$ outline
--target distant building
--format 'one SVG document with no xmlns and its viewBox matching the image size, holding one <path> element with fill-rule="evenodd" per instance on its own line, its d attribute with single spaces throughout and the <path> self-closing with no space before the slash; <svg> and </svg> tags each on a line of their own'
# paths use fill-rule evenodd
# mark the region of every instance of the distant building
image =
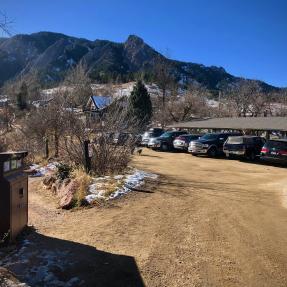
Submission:
<svg viewBox="0 0 287 287">
<path fill-rule="evenodd" d="M 50 99 L 38 100 L 34 101 L 31 103 L 34 107 L 38 108 L 42 107 L 46 107 L 49 103 L 50 102 L 54 99 L 52 98 Z"/>
<path fill-rule="evenodd" d="M 95 96 L 91 96 L 88 101 L 85 108 L 84 107 L 84 112 L 91 118 L 100 118 L 100 117 L 104 112 L 108 106 L 110 106 L 113 101 L 113 98 L 109 96 L 101 96 L 93 95 Z"/>
<path fill-rule="evenodd" d="M 3 108 L 8 106 L 9 105 L 9 101 L 8 97 L 4 96 L 0 96 L 0 108 Z"/>
</svg>

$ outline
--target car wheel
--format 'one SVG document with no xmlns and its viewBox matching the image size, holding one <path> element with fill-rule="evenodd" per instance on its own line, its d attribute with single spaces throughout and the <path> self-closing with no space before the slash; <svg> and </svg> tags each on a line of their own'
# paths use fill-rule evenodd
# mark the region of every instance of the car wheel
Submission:
<svg viewBox="0 0 287 287">
<path fill-rule="evenodd" d="M 165 152 L 169 150 L 168 145 L 166 144 L 162 144 L 161 146 L 161 150 Z"/>
<path fill-rule="evenodd" d="M 228 154 L 227 156 L 226 154 L 226 158 L 230 159 L 234 159 L 234 156 L 232 154 Z"/>
<path fill-rule="evenodd" d="M 211 147 L 208 151 L 208 156 L 211 157 L 216 157 L 217 153 L 217 149 L 215 147 Z"/>
<path fill-rule="evenodd" d="M 249 158 L 251 161 L 255 161 L 256 157 L 255 153 L 253 152 L 255 151 L 252 151 L 249 156 Z"/>
<path fill-rule="evenodd" d="M 194 156 L 197 156 L 197 154 L 192 152 L 191 154 Z"/>
</svg>

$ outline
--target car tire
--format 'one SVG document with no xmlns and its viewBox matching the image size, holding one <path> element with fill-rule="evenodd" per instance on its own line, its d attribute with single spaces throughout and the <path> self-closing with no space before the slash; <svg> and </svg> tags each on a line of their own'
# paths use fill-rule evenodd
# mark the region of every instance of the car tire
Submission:
<svg viewBox="0 0 287 287">
<path fill-rule="evenodd" d="M 256 157 L 255 153 L 253 152 L 255 151 L 251 151 L 251 152 L 248 158 L 250 159 L 248 160 L 255 161 Z"/>
<path fill-rule="evenodd" d="M 161 150 L 165 152 L 166 152 L 170 149 L 169 148 L 167 144 L 163 143 L 161 146 Z"/>
<path fill-rule="evenodd" d="M 226 154 L 226 158 L 230 159 L 230 160 L 234 159 L 234 156 L 231 154 L 227 155 Z"/>
<path fill-rule="evenodd" d="M 209 157 L 216 157 L 217 155 L 217 149 L 215 147 L 211 147 L 208 151 L 208 153 L 207 153 Z"/>
<path fill-rule="evenodd" d="M 190 153 L 194 156 L 197 156 L 197 154 L 192 152 Z"/>
</svg>

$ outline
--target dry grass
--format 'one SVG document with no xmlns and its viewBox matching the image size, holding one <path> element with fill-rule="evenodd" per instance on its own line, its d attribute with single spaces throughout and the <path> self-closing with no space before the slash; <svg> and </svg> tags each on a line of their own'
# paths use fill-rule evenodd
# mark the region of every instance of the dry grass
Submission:
<svg viewBox="0 0 287 287">
<path fill-rule="evenodd" d="M 44 166 L 48 165 L 49 161 L 48 163 L 48 159 L 44 158 L 40 155 L 35 155 L 34 158 L 34 162 L 32 163 L 40 164 L 38 165 Z"/>
<path fill-rule="evenodd" d="M 103 194 L 107 197 L 108 197 L 118 189 L 121 188 L 124 184 L 124 180 L 114 180 L 113 178 L 113 180 L 107 183 L 104 188 L 105 188 L 105 193 Z"/>
<path fill-rule="evenodd" d="M 75 169 L 72 174 L 72 177 L 76 179 L 79 184 L 79 187 L 75 195 L 75 198 L 76 206 L 82 206 L 85 201 L 85 197 L 87 194 L 88 188 L 89 186 L 92 182 L 92 177 L 83 170 L 85 169 Z"/>
</svg>

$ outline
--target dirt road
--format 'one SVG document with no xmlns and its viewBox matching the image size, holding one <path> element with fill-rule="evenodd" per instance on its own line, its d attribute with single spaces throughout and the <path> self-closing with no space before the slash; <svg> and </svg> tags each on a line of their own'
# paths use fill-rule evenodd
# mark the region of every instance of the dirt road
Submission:
<svg viewBox="0 0 287 287">
<path fill-rule="evenodd" d="M 153 193 L 135 193 L 122 200 L 116 201 L 109 207 L 88 209 L 72 212 L 65 212 L 55 209 L 55 204 L 37 192 L 30 191 L 30 223 L 36 227 L 39 246 L 64 249 L 71 253 L 66 257 L 79 264 L 68 271 L 81 278 L 83 286 L 253 286 L 287 286 L 287 212 L 285 199 L 287 195 L 286 169 L 275 167 L 221 159 L 198 158 L 187 154 L 175 153 L 160 153 L 144 150 L 143 155 L 134 157 L 134 163 L 138 168 L 156 173 L 161 175 L 160 183 Z"/>
</svg>

